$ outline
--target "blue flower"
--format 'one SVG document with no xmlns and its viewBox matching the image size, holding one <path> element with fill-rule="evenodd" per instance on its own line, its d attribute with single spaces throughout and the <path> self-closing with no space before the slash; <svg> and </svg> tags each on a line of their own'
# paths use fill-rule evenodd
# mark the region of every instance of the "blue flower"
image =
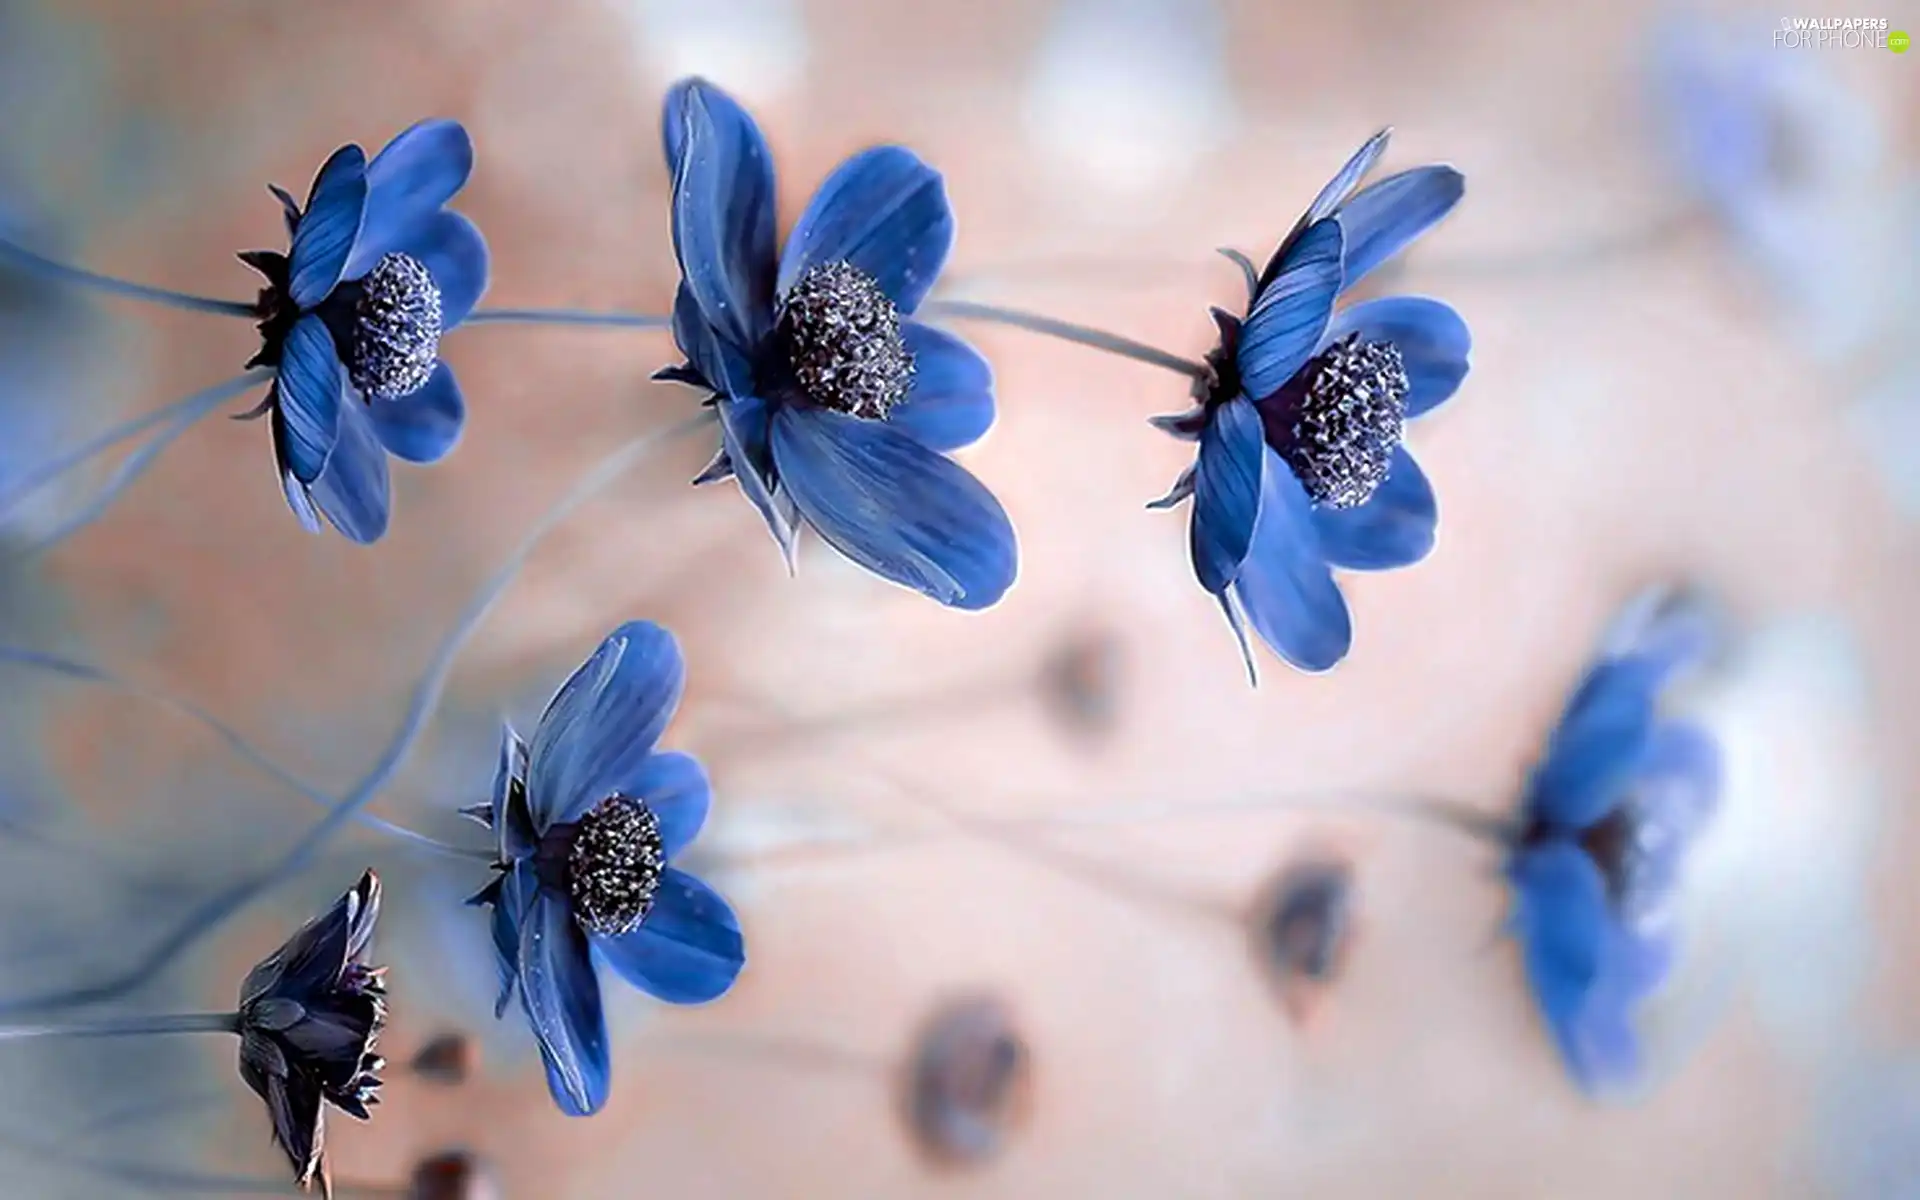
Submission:
<svg viewBox="0 0 1920 1200">
<path fill-rule="evenodd" d="M 672 634 L 649 622 L 631 622 L 614 631 L 554 695 L 528 744 L 506 727 L 491 801 L 468 811 L 496 831 L 499 876 L 472 901 L 491 907 L 493 940 L 502 983 L 495 1014 L 503 1013 L 516 989 L 540 1047 L 553 1098 L 570 1115 L 591 1115 L 605 1103 L 610 1079 L 609 1047 L 594 959 L 602 959 L 626 982 L 669 1004 L 697 1004 L 716 999 L 730 988 L 745 962 L 741 928 L 729 904 L 702 881 L 670 864 L 697 836 L 709 811 L 710 789 L 703 767 L 689 755 L 655 749 L 683 694 L 684 665 Z"/>
<path fill-rule="evenodd" d="M 489 260 L 485 240 L 469 219 L 443 206 L 465 185 L 473 166 L 473 149 L 465 129 L 455 121 L 429 120 L 408 128 L 369 162 L 358 145 L 342 146 L 320 167 L 303 209 L 277 186 L 291 241 L 289 252 L 253 251 L 239 255 L 268 281 L 258 303 L 263 348 L 248 365 L 275 368 L 275 383 L 256 415 L 270 415 L 276 463 L 289 506 L 307 530 L 319 531 L 319 515 L 356 543 L 372 543 L 386 532 L 391 504 L 387 454 L 418 463 L 434 463 L 452 451 L 465 421 L 464 401 L 451 367 L 438 357 L 440 338 L 467 317 L 487 285 Z"/>
<path fill-rule="evenodd" d="M 1720 776 L 1718 746 L 1703 729 L 1661 714 L 1661 696 L 1676 674 L 1698 661 L 1710 644 L 1714 628 L 1700 609 L 1664 600 L 1654 605 L 1598 657 L 1574 693 L 1526 787 L 1521 825 L 1505 869 L 1517 898 L 1510 930 L 1520 941 L 1529 985 L 1570 1072 L 1590 1092 L 1632 1082 L 1640 1060 L 1633 1019 L 1640 1003 L 1662 983 L 1673 961 L 1673 938 L 1666 919 L 1683 857 L 1717 802 Z"/>
<path fill-rule="evenodd" d="M 912 319 L 948 256 L 955 228 L 942 177 L 909 151 L 890 145 L 866 150 L 846 160 L 822 183 L 778 254 L 775 237 L 775 183 L 770 149 L 750 116 L 722 91 L 692 79 L 669 90 L 662 121 L 666 157 L 672 176 L 672 233 L 682 276 L 673 312 L 673 335 L 687 362 L 656 375 L 710 390 L 720 419 L 723 450 L 697 483 L 735 476 L 790 560 L 802 520 L 838 551 L 875 574 L 958 608 L 978 610 L 995 604 L 1016 578 L 1017 550 L 1011 523 L 992 493 L 945 454 L 977 441 L 993 422 L 992 374 L 984 359 L 957 337 Z"/>
<path fill-rule="evenodd" d="M 1338 297 L 1450 212 L 1463 193 L 1463 177 L 1449 166 L 1418 167 L 1356 190 L 1387 147 L 1387 130 L 1365 144 L 1319 195 L 1261 272 L 1237 252 L 1226 252 L 1246 273 L 1250 299 L 1244 319 L 1215 308 L 1220 344 L 1208 357 L 1209 376 L 1196 385 L 1197 407 L 1154 423 L 1175 436 L 1199 442 L 1197 460 L 1155 508 L 1193 498 L 1190 540 L 1195 576 L 1224 610 L 1253 673 L 1246 623 L 1279 656 L 1301 670 L 1326 671 L 1345 657 L 1351 642 L 1351 618 L 1330 569 L 1385 570 L 1420 562 L 1432 548 L 1438 514 L 1432 488 L 1402 441 L 1404 422 L 1428 413 L 1452 395 L 1466 374 L 1470 337 L 1462 318 L 1440 301 L 1416 297 L 1377 298 L 1335 312 Z"/>
</svg>

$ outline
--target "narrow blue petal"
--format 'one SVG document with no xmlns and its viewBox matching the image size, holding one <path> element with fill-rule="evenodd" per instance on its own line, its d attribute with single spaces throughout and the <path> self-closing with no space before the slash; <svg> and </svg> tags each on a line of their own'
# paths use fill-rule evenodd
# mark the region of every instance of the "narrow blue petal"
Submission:
<svg viewBox="0 0 1920 1200">
<path fill-rule="evenodd" d="M 1523 850 L 1510 865 L 1509 872 L 1516 889 L 1515 933 L 1519 937 L 1529 986 L 1570 1072 L 1584 1086 L 1593 1088 L 1618 1072 L 1622 1050 L 1631 1048 L 1630 1030 L 1624 1048 L 1620 1036 L 1626 1021 L 1624 998 L 1612 995 L 1605 974 L 1617 932 L 1608 908 L 1604 883 L 1590 858 L 1573 843 L 1553 840 Z"/>
<path fill-rule="evenodd" d="M 749 355 L 771 327 L 775 257 L 775 184 L 771 152 L 753 119 L 725 93 L 699 79 L 676 86 L 668 102 L 669 115 L 678 111 L 683 125 L 680 140 L 669 139 L 669 148 L 678 150 L 672 185 L 672 236 L 684 283 L 709 325 L 737 351 Z"/>
<path fill-rule="evenodd" d="M 1455 310 L 1440 301 L 1420 297 L 1398 296 L 1367 301 L 1345 309 L 1334 316 L 1322 345 L 1358 332 L 1364 341 L 1389 341 L 1400 350 L 1411 386 L 1406 401 L 1406 416 L 1410 419 L 1426 414 L 1452 396 L 1468 372 L 1471 343 L 1469 329 Z"/>
<path fill-rule="evenodd" d="M 1645 760 L 1655 722 L 1654 676 L 1641 664 L 1629 659 L 1602 663 L 1590 669 L 1569 702 L 1528 785 L 1528 806 L 1533 816 L 1570 835 L 1585 830 L 1611 813 L 1621 802 Z"/>
<path fill-rule="evenodd" d="M 532 861 L 519 861 L 500 876 L 494 889 L 489 921 L 498 975 L 498 987 L 494 1011 L 496 1019 L 503 1015 L 514 994 L 519 975 L 521 932 L 538 891 L 536 870 Z"/>
<path fill-rule="evenodd" d="M 845 261 L 872 277 L 903 314 L 913 314 L 932 287 L 950 252 L 955 232 L 954 219 L 942 176 L 910 151 L 896 145 L 869 149 L 847 159 L 822 183 L 787 240 L 780 263 L 777 291 L 784 296 L 812 266 Z"/>
<path fill-rule="evenodd" d="M 285 440 L 282 446 L 287 467 L 298 481 L 308 485 L 320 477 L 337 442 L 340 431 L 345 372 L 329 330 L 318 315 L 307 315 L 295 322 L 284 343 L 275 388 Z"/>
<path fill-rule="evenodd" d="M 416 123 L 389 142 L 366 169 L 368 188 L 365 227 L 345 272 L 345 278 L 360 278 L 387 252 L 403 250 L 420 235 L 422 228 L 465 186 L 474 166 L 474 149 L 467 131 L 456 120 L 432 119 Z"/>
<path fill-rule="evenodd" d="M 610 966 L 631 985 L 667 1003 L 701 1005 L 728 992 L 745 963 L 744 942 L 737 917 L 728 902 L 702 881 L 676 868 L 668 868 L 663 874 L 653 907 L 638 930 L 622 937 L 593 939 Z"/>
<path fill-rule="evenodd" d="M 1312 519 L 1319 536 L 1322 555 L 1333 566 L 1357 570 L 1390 570 L 1422 561 L 1434 548 L 1437 526 L 1437 503 L 1432 487 L 1405 446 L 1397 448 L 1387 478 L 1366 502 L 1348 510 L 1316 505 Z"/>
<path fill-rule="evenodd" d="M 289 258 L 289 297 L 300 309 L 310 309 L 328 296 L 344 276 L 361 232 L 368 201 L 367 166 L 363 151 L 356 145 L 341 146 L 323 165 L 310 188 L 306 209 L 293 236 Z"/>
<path fill-rule="evenodd" d="M 1202 431 L 1193 484 L 1194 503 L 1190 525 L 1190 551 L 1197 578 L 1208 593 L 1221 594 L 1235 579 L 1251 548 L 1263 493 L 1263 472 L 1267 453 L 1261 419 L 1253 405 L 1241 396 L 1219 407 Z"/>
<path fill-rule="evenodd" d="M 364 404 L 350 398 L 342 404 L 338 440 L 322 474 L 308 489 L 315 504 L 339 533 L 362 545 L 378 541 L 388 529 L 391 504 L 390 479 L 387 454 L 374 432 Z"/>
<path fill-rule="evenodd" d="M 637 621 L 624 624 L 607 637 L 584 664 L 573 673 L 550 701 L 532 737 L 529 756 L 528 801 L 536 833 L 545 834 L 553 825 L 573 821 L 615 792 L 642 767 L 676 710 L 684 688 L 685 670 L 678 643 L 670 632 L 653 622 Z"/>
<path fill-rule="evenodd" d="M 700 762 L 690 755 L 678 752 L 663 752 L 650 755 L 634 774 L 619 786 L 621 794 L 644 800 L 657 819 L 665 853 L 669 860 L 679 855 L 698 835 L 705 822 L 711 804 L 711 787 L 706 771 Z"/>
<path fill-rule="evenodd" d="M 1391 136 L 1391 128 L 1382 128 L 1362 145 L 1316 197 L 1302 221 L 1303 228 L 1335 214 L 1348 200 L 1384 154 Z"/>
<path fill-rule="evenodd" d="M 761 515 L 790 569 L 794 563 L 798 529 L 789 505 L 777 494 L 770 440 L 770 416 L 767 404 L 758 398 L 748 397 L 737 400 L 722 396 L 716 402 L 723 452 L 743 494 Z"/>
<path fill-rule="evenodd" d="M 910 434 L 929 449 L 945 453 L 971 445 L 987 433 L 995 418 L 992 370 L 982 356 L 954 334 L 909 320 L 903 327 L 903 339 L 914 360 L 915 374 L 910 394 L 888 414 L 887 422 Z"/>
<path fill-rule="evenodd" d="M 727 343 L 708 322 L 688 285 L 683 280 L 678 287 L 672 317 L 672 330 L 677 344 L 706 387 L 717 393 L 740 399 L 751 396 L 754 382 L 751 359 Z"/>
<path fill-rule="evenodd" d="M 511 724 L 503 721 L 501 740 L 491 795 L 492 826 L 497 837 L 497 854 L 501 862 L 513 861 L 532 855 L 538 841 L 527 806 L 526 785 L 529 748 Z"/>
<path fill-rule="evenodd" d="M 1274 455 L 1263 470 L 1263 492 L 1253 545 L 1232 587 L 1248 622 L 1273 652 L 1298 669 L 1314 673 L 1330 669 L 1346 656 L 1352 641 L 1351 616 L 1321 552 L 1307 495 L 1284 462 Z"/>
<path fill-rule="evenodd" d="M 1247 395 L 1257 401 L 1277 392 L 1310 357 L 1328 325 L 1335 298 L 1341 289 L 1343 233 L 1339 220 L 1327 219 L 1307 228 L 1288 253 L 1275 279 L 1261 294 L 1242 326 L 1235 357 Z"/>
<path fill-rule="evenodd" d="M 457 327 L 474 308 L 489 284 L 490 258 L 485 239 L 473 222 L 460 213 L 449 210 L 440 210 L 428 216 L 400 249 L 425 265 L 441 292 L 442 332 Z"/>
<path fill-rule="evenodd" d="M 1690 835 L 1710 818 L 1718 806 L 1723 777 L 1723 759 L 1717 740 L 1703 728 L 1681 721 L 1667 720 L 1656 725 L 1641 764 L 1641 786 L 1645 800 L 1652 800 L 1649 789 L 1659 788 L 1657 806 L 1668 826 Z"/>
<path fill-rule="evenodd" d="M 290 508 L 305 531 L 309 533 L 321 533 L 320 518 L 306 487 L 293 476 L 290 470 L 282 469 L 281 478 L 283 494 Z M 280 436 L 277 416 L 274 423 L 276 440 Z"/>
<path fill-rule="evenodd" d="M 427 383 L 416 392 L 394 399 L 372 399 L 366 409 L 380 443 L 392 454 L 407 461 L 425 464 L 436 463 L 453 450 L 461 435 L 465 417 L 464 399 L 452 367 L 441 360 Z"/>
<path fill-rule="evenodd" d="M 1608 658 L 1637 660 L 1648 674 L 1651 688 L 1663 687 L 1674 675 L 1699 665 L 1719 648 L 1725 636 L 1722 616 L 1705 597 L 1682 588 L 1662 585 L 1647 589 L 1630 602 L 1608 630 L 1602 654 Z"/>
<path fill-rule="evenodd" d="M 607 1100 L 610 1078 L 609 1044 L 601 997 L 588 940 L 574 920 L 565 897 L 540 886 L 523 923 L 518 954 L 518 972 L 523 1005 L 540 1048 L 552 1096 L 564 1113 L 586 1117 L 598 1111 Z"/>
<path fill-rule="evenodd" d="M 1352 197 L 1337 216 L 1345 232 L 1345 286 L 1351 287 L 1381 263 L 1389 259 L 1450 212 L 1464 194 L 1464 176 L 1449 166 L 1427 166 L 1402 172 L 1374 184 Z"/>
<path fill-rule="evenodd" d="M 964 469 L 884 422 L 868 421 L 829 410 L 788 406 L 777 409 L 772 422 L 772 447 L 778 475 L 802 515 L 830 545 L 870 571 L 952 607 L 977 611 L 995 604 L 1012 584 L 1017 572 L 1017 547 L 1011 523 L 992 493 Z"/>
<path fill-rule="evenodd" d="M 1173 508 L 1193 495 L 1197 470 L 1197 463 L 1188 465 L 1176 479 L 1167 492 L 1157 499 L 1149 502 L 1146 507 L 1151 510 L 1164 510 Z"/>
</svg>

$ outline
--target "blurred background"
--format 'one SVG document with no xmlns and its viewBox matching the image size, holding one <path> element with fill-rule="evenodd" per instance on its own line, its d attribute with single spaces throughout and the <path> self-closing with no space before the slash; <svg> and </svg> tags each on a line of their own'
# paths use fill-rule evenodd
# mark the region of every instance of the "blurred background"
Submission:
<svg viewBox="0 0 1920 1200">
<path fill-rule="evenodd" d="M 994 611 L 962 616 L 873 580 L 810 541 L 794 578 L 732 486 L 692 490 L 707 435 L 679 442 L 552 535 L 462 657 L 439 720 L 375 810 L 441 837 L 482 841 L 451 812 L 485 797 L 501 715 L 528 729 L 550 691 L 619 622 L 648 617 L 677 631 L 690 664 L 689 696 L 666 742 L 708 761 L 717 793 L 699 864 L 741 910 L 750 961 L 735 991 L 707 1009 L 670 1011 L 613 985 L 614 1098 L 589 1121 L 558 1114 L 518 1010 L 496 1023 L 484 916 L 459 904 L 487 880 L 485 866 L 424 856 L 361 828 L 118 1006 L 127 1013 L 229 1007 L 244 971 L 373 864 L 388 886 L 377 957 L 392 965 L 387 1098 L 371 1123 L 331 1121 L 331 1162 L 342 1195 L 402 1195 L 422 1159 L 466 1151 L 506 1196 L 1920 1196 L 1920 824 L 1913 813 L 1920 686 L 1920 378 L 1912 362 L 1920 272 L 1920 54 L 1774 45 L 1783 11 L 1646 4 L 1001 0 L 942 6 L 851 0 L 347 0 L 320 6 L 245 0 L 0 1 L 0 176 L 10 228 L 97 271 L 242 300 L 257 286 L 233 252 L 284 243 L 272 182 L 299 193 L 337 144 L 376 146 L 424 115 L 465 121 L 480 159 L 459 204 L 489 235 L 494 305 L 664 310 L 675 284 L 657 120 L 665 85 L 698 71 L 743 99 L 775 147 L 785 222 L 840 157 L 879 140 L 904 142 L 945 172 L 961 230 L 943 293 L 1043 311 L 1197 356 L 1242 285 L 1216 246 L 1263 258 L 1354 146 L 1391 123 L 1388 169 L 1444 160 L 1466 172 L 1468 199 L 1379 286 L 1446 298 L 1474 329 L 1474 369 L 1456 400 L 1411 432 L 1444 514 L 1438 550 L 1413 570 L 1344 579 L 1357 630 L 1352 657 L 1322 678 L 1266 661 L 1257 691 L 1187 561 L 1185 517 L 1147 511 L 1192 453 L 1144 423 L 1187 402 L 1181 381 L 1142 365 L 995 327 L 965 331 L 996 366 L 1000 421 L 962 460 L 1000 495 L 1022 536 L 1021 582 Z M 472 417 L 457 454 L 435 470 L 397 467 L 394 532 L 371 549 L 299 533 L 275 488 L 264 428 L 214 419 L 195 428 L 101 521 L 46 557 L 9 553 L 0 574 L 3 640 L 78 656 L 222 716 L 295 774 L 340 792 L 375 758 L 454 615 L 544 509 L 617 443 L 692 413 L 698 397 L 646 376 L 679 356 L 660 333 L 478 326 L 448 339 Z M 1724 601 L 1738 640 L 1693 702 L 1727 750 L 1727 794 L 1687 876 L 1684 963 L 1645 1019 L 1650 1071 L 1634 1095 L 1599 1104 L 1567 1080 L 1499 928 L 1507 903 L 1490 849 L 1364 802 L 1430 794 L 1506 814 L 1583 663 L 1621 602 L 1662 580 L 1689 580 Z M 147 951 L 190 905 L 288 846 L 318 811 L 176 715 L 123 694 L 8 668 L 0 700 L 0 994 L 89 981 Z M 190 1040 L 0 1046 L 0 1193 L 24 1198 L 236 1193 L 285 1173 L 228 1045 Z M 0 478 L 118 421 L 233 375 L 256 347 L 247 324 L 58 292 L 0 275 Z M 910 1120 L 915 1039 L 957 1010 L 961 1041 L 986 1039 L 1008 1101 L 942 1153 Z M 1278 981 L 1251 930 L 1275 879 L 1304 863 L 1336 867 L 1351 911 L 1325 979 Z M 25 539 L 72 503 L 57 494 L 5 536 Z M 1852 14 L 1920 27 L 1905 0 Z"/>
</svg>

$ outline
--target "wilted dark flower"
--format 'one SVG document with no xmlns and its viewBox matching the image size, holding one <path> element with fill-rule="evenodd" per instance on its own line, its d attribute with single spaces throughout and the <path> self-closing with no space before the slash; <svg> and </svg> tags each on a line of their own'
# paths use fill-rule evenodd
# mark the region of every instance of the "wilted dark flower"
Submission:
<svg viewBox="0 0 1920 1200">
<path fill-rule="evenodd" d="M 1632 1081 L 1640 1060 L 1632 1021 L 1639 1004 L 1664 981 L 1673 960 L 1673 937 L 1666 917 L 1684 854 L 1718 802 L 1719 747 L 1703 729 L 1661 714 L 1661 695 L 1677 672 L 1697 663 L 1710 647 L 1714 627 L 1702 609 L 1682 597 L 1671 597 L 1641 606 L 1615 635 L 1575 691 L 1526 787 L 1522 826 L 1506 868 L 1516 896 L 1510 931 L 1520 940 L 1531 989 L 1572 1075 L 1588 1091 Z"/>
<path fill-rule="evenodd" d="M 1015 580 L 1017 553 L 1013 527 L 998 502 L 975 478 L 944 455 L 980 439 L 993 421 L 992 376 L 986 362 L 959 338 L 912 319 L 948 255 L 955 227 L 941 176 L 903 147 L 879 146 L 849 158 L 821 185 L 780 252 L 775 243 L 775 176 L 769 148 L 751 117 L 722 91 L 693 79 L 669 90 L 662 122 L 666 156 L 672 175 L 672 231 L 683 278 L 674 304 L 673 335 L 688 361 L 656 375 L 710 390 L 720 419 L 723 450 L 697 482 L 734 476 L 791 559 L 798 523 L 803 519 L 842 554 L 876 574 L 957 608 L 982 609 L 996 603 Z"/>
<path fill-rule="evenodd" d="M 448 1151 L 426 1158 L 416 1165 L 409 1182 L 409 1200 L 499 1200 L 502 1193 L 492 1171 L 483 1161 L 464 1151 Z"/>
<path fill-rule="evenodd" d="M 926 1024 L 908 1066 L 906 1106 L 911 1131 L 921 1149 L 935 1160 L 954 1165 L 976 1165 L 996 1155 L 1030 1095 L 1030 1052 L 1004 1004 L 989 996 L 968 996 L 941 1005 Z"/>
<path fill-rule="evenodd" d="M 1291 865 L 1285 869 L 1256 913 L 1252 933 L 1255 958 L 1274 980 L 1290 1008 L 1298 1015 L 1309 988 L 1331 982 L 1337 974 L 1349 943 L 1353 924 L 1354 892 L 1353 869 L 1344 861 L 1314 857 Z"/>
<path fill-rule="evenodd" d="M 505 727 L 492 801 L 466 811 L 496 831 L 500 875 L 472 900 L 492 908 L 492 932 L 502 984 L 495 1012 L 501 1014 L 517 989 L 541 1050 L 553 1098 L 570 1115 L 591 1115 L 606 1102 L 610 1071 L 608 1037 L 594 961 L 596 952 L 625 980 L 661 1001 L 693 1005 L 718 998 L 731 987 L 745 960 L 739 921 L 726 901 L 700 880 L 670 864 L 698 835 L 710 806 L 710 787 L 703 767 L 687 754 L 656 751 L 656 743 L 676 710 L 684 685 L 684 665 L 674 636 L 651 622 L 631 622 L 614 631 L 554 695 L 528 744 Z"/>
<path fill-rule="evenodd" d="M 259 413 L 270 415 L 276 461 L 288 502 L 304 526 L 317 532 L 320 514 L 354 542 L 375 542 L 387 529 L 390 501 L 387 453 L 419 464 L 436 462 L 453 449 L 465 420 L 464 400 L 451 368 L 439 356 L 440 338 L 466 318 L 486 287 L 489 264 L 486 242 L 469 219 L 443 206 L 465 185 L 473 166 L 473 145 L 458 122 L 431 119 L 405 130 L 369 162 L 359 145 L 342 146 L 324 163 L 310 188 L 305 209 L 277 187 L 291 241 L 289 252 L 249 251 L 239 256 L 267 279 L 258 304 L 263 347 L 248 365 L 273 367 L 277 377 Z"/>
<path fill-rule="evenodd" d="M 318 1176 L 326 1189 L 324 1101 L 364 1121 L 378 1098 L 378 1072 L 384 1064 L 373 1049 L 386 1020 L 383 968 L 367 966 L 366 957 L 379 911 L 381 885 L 370 871 L 325 914 L 310 923 L 250 972 L 242 986 L 238 1011 L 241 1077 L 266 1102 L 277 1142 L 292 1161 L 298 1183 L 305 1188 Z"/>
<path fill-rule="evenodd" d="M 1413 297 L 1376 299 L 1334 312 L 1337 297 L 1451 211 L 1463 192 L 1463 178 L 1449 166 L 1420 167 L 1356 190 L 1386 148 L 1388 133 L 1382 130 L 1326 186 L 1259 274 L 1244 256 L 1230 254 L 1246 273 L 1250 297 L 1245 319 L 1214 309 L 1221 344 L 1208 357 L 1209 374 L 1196 384 L 1196 408 L 1154 422 L 1170 434 L 1199 442 L 1198 458 L 1156 508 L 1192 497 L 1191 548 L 1196 577 L 1220 602 L 1253 670 L 1245 623 L 1280 657 L 1303 671 L 1328 670 L 1345 656 L 1352 640 L 1349 613 L 1329 568 L 1379 570 L 1407 566 L 1425 557 L 1433 545 L 1438 512 L 1431 487 L 1403 443 L 1404 424 L 1450 398 L 1467 371 L 1469 332 L 1460 317 L 1443 302 Z"/>
</svg>

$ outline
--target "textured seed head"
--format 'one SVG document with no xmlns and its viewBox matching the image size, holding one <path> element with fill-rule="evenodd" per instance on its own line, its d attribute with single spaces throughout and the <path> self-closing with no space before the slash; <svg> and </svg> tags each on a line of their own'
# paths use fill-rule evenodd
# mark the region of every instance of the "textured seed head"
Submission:
<svg viewBox="0 0 1920 1200">
<path fill-rule="evenodd" d="M 859 417 L 882 420 L 909 393 L 914 376 L 914 360 L 904 341 L 900 313 L 873 277 L 846 262 L 831 262 L 809 269 L 789 292 L 783 305 L 778 334 L 799 385 L 816 404 Z"/>
<path fill-rule="evenodd" d="M 354 315 L 351 382 L 368 399 L 394 399 L 415 393 L 430 380 L 437 362 L 442 325 L 442 295 L 427 268 L 415 258 L 401 253 L 388 253 L 364 277 Z"/>
<path fill-rule="evenodd" d="M 657 818 L 643 801 L 615 794 L 598 805 L 579 821 L 568 857 L 568 881 L 575 917 L 586 930 L 606 936 L 622 936 L 638 928 L 651 908 L 667 861 Z"/>
<path fill-rule="evenodd" d="M 1400 350 L 1390 342 L 1365 342 L 1355 333 L 1334 344 L 1304 368 L 1303 386 L 1290 389 L 1277 398 L 1285 406 L 1276 446 L 1314 502 L 1341 510 L 1364 504 L 1387 478 L 1395 452 L 1402 441 L 1409 381 Z"/>
</svg>

